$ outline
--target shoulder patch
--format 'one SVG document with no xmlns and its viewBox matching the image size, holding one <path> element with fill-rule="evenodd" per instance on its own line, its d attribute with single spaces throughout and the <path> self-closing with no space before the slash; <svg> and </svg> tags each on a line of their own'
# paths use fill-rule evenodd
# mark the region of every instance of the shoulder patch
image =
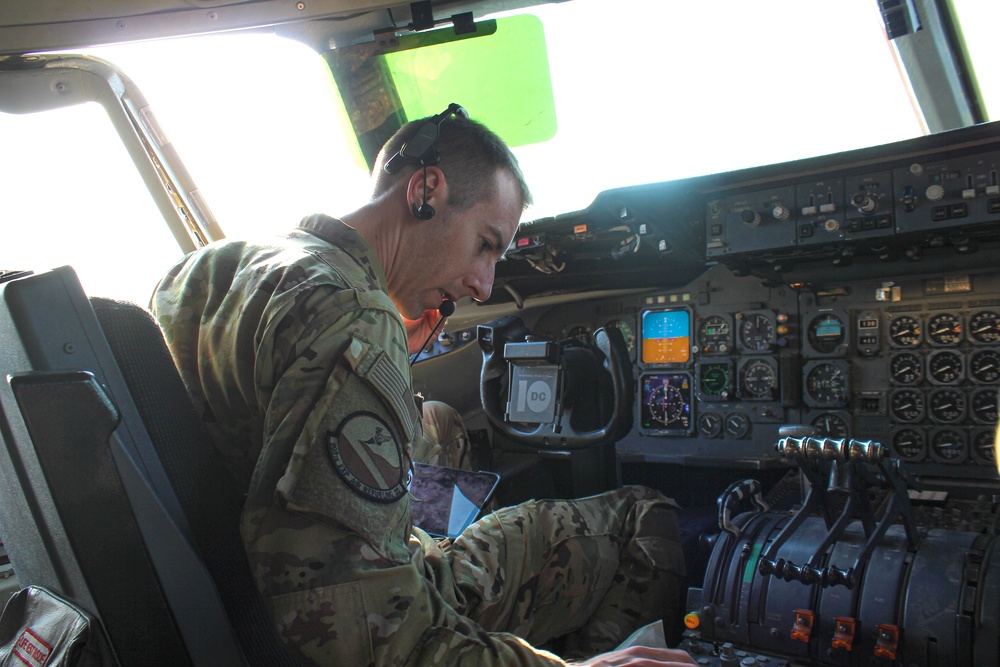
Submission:
<svg viewBox="0 0 1000 667">
<path fill-rule="evenodd" d="M 404 463 L 403 448 L 397 436 L 382 418 L 370 412 L 355 412 L 344 419 L 336 432 L 327 432 L 327 449 L 334 467 L 343 480 L 358 494 L 373 501 L 385 503 L 394 502 L 407 493 L 403 467 Z"/>
</svg>

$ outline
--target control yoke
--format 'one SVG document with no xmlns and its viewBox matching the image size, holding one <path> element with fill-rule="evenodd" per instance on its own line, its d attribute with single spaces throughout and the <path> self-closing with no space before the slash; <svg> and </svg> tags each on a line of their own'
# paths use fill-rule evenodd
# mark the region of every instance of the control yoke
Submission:
<svg viewBox="0 0 1000 667">
<path fill-rule="evenodd" d="M 479 327 L 478 338 L 483 354 L 480 391 L 483 408 L 491 426 L 510 440 L 541 449 L 574 450 L 614 442 L 630 430 L 632 425 L 633 381 L 627 347 L 621 332 L 613 327 L 596 329 L 590 340 L 572 338 L 559 341 L 533 340 L 520 318 L 509 316 Z"/>
</svg>

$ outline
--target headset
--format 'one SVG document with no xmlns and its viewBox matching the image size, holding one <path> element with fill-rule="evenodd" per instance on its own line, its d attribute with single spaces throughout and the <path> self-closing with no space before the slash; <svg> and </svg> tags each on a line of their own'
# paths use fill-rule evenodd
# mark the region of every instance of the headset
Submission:
<svg viewBox="0 0 1000 667">
<path fill-rule="evenodd" d="M 420 164 L 424 172 L 424 189 L 422 202 L 419 206 L 415 203 L 411 205 L 413 216 L 420 220 L 430 220 L 435 214 L 434 208 L 427 203 L 426 168 L 440 163 L 440 154 L 436 147 L 441 123 L 452 116 L 468 119 L 469 115 L 463 107 L 452 102 L 446 110 L 428 119 L 417 130 L 385 164 L 383 168 L 386 173 L 395 174 L 406 164 Z"/>
</svg>

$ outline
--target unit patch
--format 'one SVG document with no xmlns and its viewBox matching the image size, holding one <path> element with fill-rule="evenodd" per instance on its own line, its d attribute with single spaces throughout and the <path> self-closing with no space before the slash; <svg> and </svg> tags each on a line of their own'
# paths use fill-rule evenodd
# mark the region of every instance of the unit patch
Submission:
<svg viewBox="0 0 1000 667">
<path fill-rule="evenodd" d="M 328 432 L 328 453 L 337 472 L 351 488 L 364 497 L 379 502 L 386 503 L 396 501 L 407 492 L 403 468 L 404 457 L 402 447 L 396 435 L 379 416 L 366 412 L 358 412 L 350 415 L 342 422 L 337 433 Z"/>
</svg>

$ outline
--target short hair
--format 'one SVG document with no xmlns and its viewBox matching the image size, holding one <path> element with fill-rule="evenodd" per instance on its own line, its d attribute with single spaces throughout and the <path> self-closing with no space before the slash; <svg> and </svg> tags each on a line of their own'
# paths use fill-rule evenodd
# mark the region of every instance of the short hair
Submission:
<svg viewBox="0 0 1000 667">
<path fill-rule="evenodd" d="M 462 210 L 470 208 L 478 202 L 491 200 L 496 196 L 494 174 L 499 170 L 506 171 L 514 177 L 521 195 L 523 209 L 534 201 L 517 159 L 503 140 L 483 124 L 473 120 L 454 116 L 442 120 L 439 126 L 439 137 L 436 148 L 440 156 L 438 166 L 444 174 L 449 188 L 448 204 Z M 407 122 L 383 145 L 375 164 L 373 195 L 377 196 L 387 191 L 402 173 L 408 178 L 420 165 L 414 162 L 396 174 L 387 174 L 382 167 L 430 117 Z"/>
</svg>

